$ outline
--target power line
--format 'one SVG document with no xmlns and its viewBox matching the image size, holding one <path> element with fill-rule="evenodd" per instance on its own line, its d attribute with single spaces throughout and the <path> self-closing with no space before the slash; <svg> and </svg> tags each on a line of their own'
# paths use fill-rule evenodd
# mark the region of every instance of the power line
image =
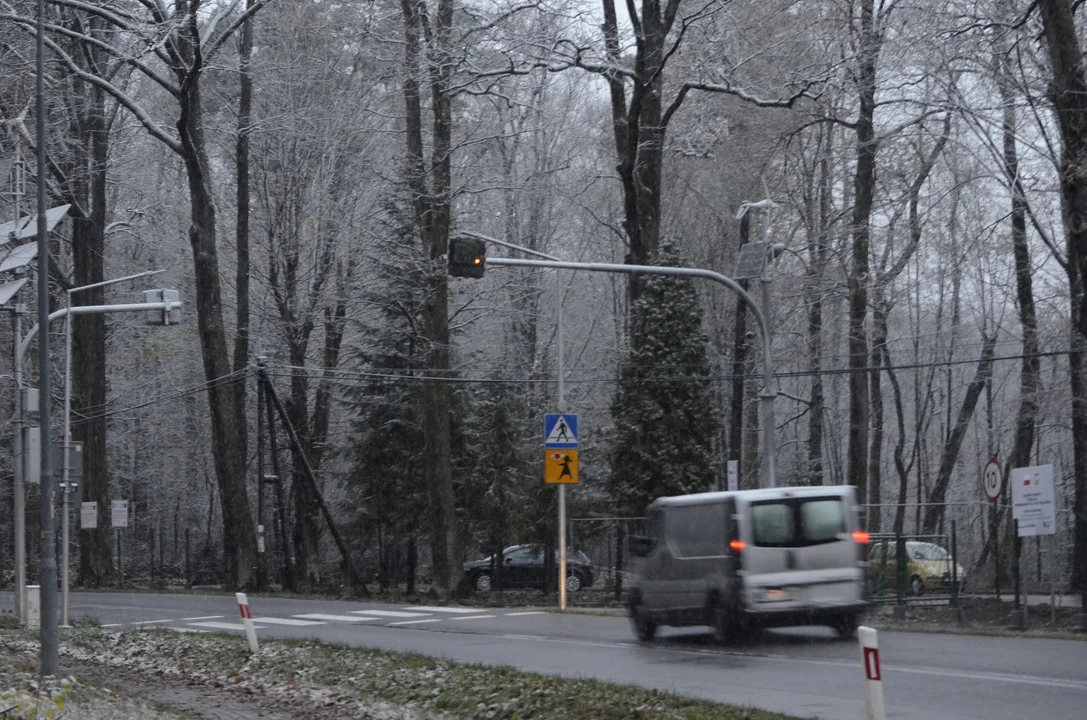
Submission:
<svg viewBox="0 0 1087 720">
<path fill-rule="evenodd" d="M 297 371 L 312 373 L 315 380 L 330 380 L 341 384 L 351 378 L 405 382 L 468 384 L 557 384 L 557 378 L 530 377 L 513 378 L 440 376 L 352 370 L 283 365 L 269 370 L 269 376 L 289 378 Z M 827 368 L 814 372 L 810 370 L 779 371 L 774 374 L 776 378 L 798 378 L 820 376 L 846 375 L 854 372 L 893 371 L 940 368 L 977 364 L 978 358 L 969 359 L 873 366 L 868 365 L 858 369 L 844 368 Z M 761 373 L 743 373 L 738 375 L 734 374 L 698 376 L 692 375 L 668 375 L 645 376 L 638 379 L 648 382 L 678 382 L 697 381 L 724 382 L 738 379 L 761 379 Z M 993 363 L 1031 358 L 1060 357 L 1070 354 L 1070 349 L 1035 353 L 997 356 L 992 359 Z M 614 384 L 620 382 L 620 377 L 600 377 L 596 378 L 566 378 L 564 382 L 578 384 Z M 339 377 L 321 378 L 321 374 L 331 374 Z M 655 369 L 651 366 L 640 369 Z"/>
</svg>

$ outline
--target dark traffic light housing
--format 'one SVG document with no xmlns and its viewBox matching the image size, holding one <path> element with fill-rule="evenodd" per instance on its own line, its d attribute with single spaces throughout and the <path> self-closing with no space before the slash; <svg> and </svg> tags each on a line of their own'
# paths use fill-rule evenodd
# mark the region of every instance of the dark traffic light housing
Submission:
<svg viewBox="0 0 1087 720">
<path fill-rule="evenodd" d="M 484 241 L 473 238 L 463 237 L 453 237 L 449 239 L 448 254 L 448 274 L 455 277 L 483 278 L 486 262 L 486 245 Z"/>
</svg>

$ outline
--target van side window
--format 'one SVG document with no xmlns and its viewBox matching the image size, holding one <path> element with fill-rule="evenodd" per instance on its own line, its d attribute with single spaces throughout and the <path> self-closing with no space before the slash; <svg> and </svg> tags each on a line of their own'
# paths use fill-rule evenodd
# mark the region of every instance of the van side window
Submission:
<svg viewBox="0 0 1087 720">
<path fill-rule="evenodd" d="M 725 551 L 726 521 L 725 505 L 719 502 L 711 504 L 670 507 L 670 534 L 677 557 L 713 557 L 723 555 Z"/>
</svg>

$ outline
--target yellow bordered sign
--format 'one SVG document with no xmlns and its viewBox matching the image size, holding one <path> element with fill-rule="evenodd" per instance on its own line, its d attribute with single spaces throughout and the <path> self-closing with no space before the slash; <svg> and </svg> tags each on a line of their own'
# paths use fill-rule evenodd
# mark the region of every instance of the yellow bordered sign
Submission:
<svg viewBox="0 0 1087 720">
<path fill-rule="evenodd" d="M 545 484 L 578 484 L 578 449 L 549 449 L 545 451 Z"/>
</svg>

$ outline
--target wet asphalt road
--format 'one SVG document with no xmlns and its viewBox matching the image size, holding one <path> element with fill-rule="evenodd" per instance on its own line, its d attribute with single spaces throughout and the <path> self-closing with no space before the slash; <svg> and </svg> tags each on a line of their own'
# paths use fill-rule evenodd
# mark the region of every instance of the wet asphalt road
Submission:
<svg viewBox="0 0 1087 720">
<path fill-rule="evenodd" d="M 663 630 L 657 642 L 646 644 L 635 642 L 624 617 L 545 612 L 528 608 L 451 608 L 365 602 L 251 598 L 252 613 L 263 637 L 313 638 L 355 646 L 422 653 L 460 661 L 510 666 L 546 674 L 593 678 L 672 691 L 680 694 L 826 720 L 859 720 L 864 717 L 863 679 L 856 642 L 837 640 L 829 630 L 814 628 L 767 631 L 758 640 L 737 648 L 718 648 L 702 630 Z M 1007 719 L 1081 720 L 1087 716 L 1087 641 L 988 637 L 881 631 L 880 640 L 887 716 L 896 720 Z M 107 626 L 152 626 L 241 633 L 234 596 L 164 594 L 72 593 L 71 617 L 94 617 Z M 11 605 L 11 593 L 0 594 L 0 605 Z"/>
</svg>

